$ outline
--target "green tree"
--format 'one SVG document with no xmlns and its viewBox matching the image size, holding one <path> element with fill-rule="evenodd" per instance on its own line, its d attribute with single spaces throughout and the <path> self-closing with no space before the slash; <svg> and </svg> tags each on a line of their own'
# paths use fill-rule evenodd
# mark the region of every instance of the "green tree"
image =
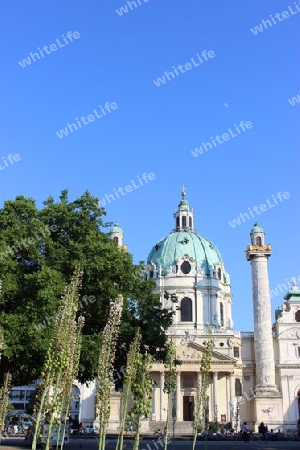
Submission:
<svg viewBox="0 0 300 450">
<path fill-rule="evenodd" d="M 38 378 L 42 368 L 50 341 L 55 316 L 63 289 L 68 283 L 76 266 L 81 265 L 83 272 L 82 287 L 77 316 L 82 315 L 85 319 L 82 340 L 82 351 L 79 366 L 79 380 L 83 382 L 93 379 L 97 373 L 99 349 L 101 342 L 101 335 L 108 318 L 111 299 L 116 298 L 119 293 L 124 297 L 124 304 L 115 367 L 116 371 L 126 364 L 126 357 L 137 327 L 142 329 L 142 351 L 147 351 L 160 361 L 165 357 L 166 339 L 164 332 L 171 322 L 172 313 L 160 308 L 159 296 L 153 294 L 154 281 L 142 279 L 142 264 L 135 266 L 129 253 L 121 249 L 110 239 L 106 224 L 103 220 L 106 212 L 100 207 L 97 199 L 87 192 L 74 201 L 69 201 L 67 191 L 62 191 L 58 203 L 50 196 L 39 209 L 33 199 L 19 196 L 14 200 L 7 200 L 0 212 L 0 271 L 4 289 L 0 295 L 0 324 L 4 331 L 4 339 L 6 344 L 0 364 L 0 375 L 9 371 L 13 374 L 12 384 L 26 384 Z M 84 301 L 92 297 L 95 301 Z"/>
</svg>

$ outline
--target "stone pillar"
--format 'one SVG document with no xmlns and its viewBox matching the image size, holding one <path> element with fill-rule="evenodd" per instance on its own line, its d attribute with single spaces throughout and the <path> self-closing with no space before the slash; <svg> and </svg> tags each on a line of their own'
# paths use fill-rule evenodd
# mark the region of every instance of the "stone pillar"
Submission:
<svg viewBox="0 0 300 450">
<path fill-rule="evenodd" d="M 254 343 L 256 359 L 256 392 L 261 391 L 277 391 L 275 383 L 275 368 L 271 321 L 270 297 L 269 290 L 267 263 L 267 258 L 258 257 L 251 261 L 252 273 L 253 306 L 254 320 Z"/>
<path fill-rule="evenodd" d="M 271 245 L 265 245 L 264 240 L 265 232 L 256 222 L 250 234 L 251 240 L 251 244 L 247 246 L 246 253 L 246 258 L 251 263 L 252 285 L 253 313 L 254 321 L 254 341 L 256 372 L 256 378 L 255 395 L 253 399 L 253 410 L 251 404 L 250 407 L 253 412 L 252 420 L 257 423 L 266 422 L 266 410 L 272 411 L 272 415 L 268 415 L 268 425 L 270 429 L 276 427 L 278 423 L 282 422 L 283 418 L 282 396 L 279 392 L 275 382 L 275 366 L 273 342 L 271 316 L 271 309 L 268 274 L 268 259 L 271 255 Z"/>
<path fill-rule="evenodd" d="M 217 388 L 218 372 L 213 372 L 213 399 L 214 409 L 213 414 L 215 422 L 216 421 L 218 421 L 218 395 Z"/>
<path fill-rule="evenodd" d="M 182 420 L 181 407 L 181 373 L 178 371 L 176 374 L 176 417 L 177 421 L 181 421 Z"/>
<path fill-rule="evenodd" d="M 253 313 L 254 317 L 254 341 L 256 368 L 256 383 L 255 394 L 261 394 L 266 395 L 278 392 L 275 382 L 275 367 L 271 320 L 271 309 L 268 274 L 268 259 L 271 254 L 271 245 L 263 245 L 264 233 L 259 226 L 260 231 L 256 231 L 257 227 L 250 235 L 254 244 L 258 235 L 261 239 L 261 245 L 248 245 L 247 252 L 247 260 L 251 263 L 252 281 Z"/>
<path fill-rule="evenodd" d="M 161 421 L 164 420 L 164 384 L 164 373 L 162 370 L 160 373 L 160 419 Z"/>
</svg>

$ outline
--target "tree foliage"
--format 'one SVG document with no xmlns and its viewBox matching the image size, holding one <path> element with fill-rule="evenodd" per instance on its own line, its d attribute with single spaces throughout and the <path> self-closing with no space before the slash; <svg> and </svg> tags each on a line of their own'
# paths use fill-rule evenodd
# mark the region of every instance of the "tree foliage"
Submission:
<svg viewBox="0 0 300 450">
<path fill-rule="evenodd" d="M 160 361 L 164 358 L 166 340 L 164 330 L 170 325 L 172 313 L 160 308 L 159 296 L 152 294 L 154 280 L 144 281 L 141 275 L 142 265 L 134 265 L 130 254 L 119 248 L 110 238 L 104 218 L 106 213 L 99 205 L 98 200 L 88 192 L 72 202 L 68 198 L 68 190 L 61 193 L 58 203 L 51 196 L 46 200 L 41 208 L 37 207 L 34 200 L 20 195 L 14 200 L 7 200 L 0 212 L 0 272 L 3 283 L 3 289 L 0 295 L 0 325 L 3 329 L 5 346 L 0 364 L 0 374 L 10 371 L 13 375 L 13 384 L 26 384 L 38 378 L 44 362 L 60 300 L 61 293 L 70 280 L 75 267 L 79 266 L 83 269 L 82 290 L 78 314 L 85 317 L 82 341 L 82 352 L 80 361 L 78 378 L 83 382 L 94 378 L 97 373 L 98 357 L 102 333 L 109 314 L 110 301 L 120 294 L 125 298 L 115 365 L 116 370 L 126 363 L 126 357 L 137 326 L 142 330 L 142 351 L 147 351 Z"/>
</svg>

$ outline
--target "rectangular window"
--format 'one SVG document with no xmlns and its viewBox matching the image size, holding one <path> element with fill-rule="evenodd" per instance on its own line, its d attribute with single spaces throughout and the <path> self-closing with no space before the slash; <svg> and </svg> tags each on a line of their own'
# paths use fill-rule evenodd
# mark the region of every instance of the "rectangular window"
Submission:
<svg viewBox="0 0 300 450">
<path fill-rule="evenodd" d="M 192 373 L 186 373 L 182 374 L 181 382 L 182 388 L 195 388 L 196 386 L 196 378 L 195 373 L 191 372 Z"/>
<path fill-rule="evenodd" d="M 26 400 L 28 401 L 35 397 L 36 393 L 36 391 L 28 390 L 26 392 Z"/>
<path fill-rule="evenodd" d="M 25 398 L 25 391 L 23 390 L 11 390 L 9 394 L 9 398 L 14 401 L 17 400 L 24 400 Z"/>
<path fill-rule="evenodd" d="M 300 357 L 300 346 L 298 346 L 298 357 Z"/>
<path fill-rule="evenodd" d="M 234 347 L 234 357 L 239 358 L 240 354 L 239 351 L 239 347 Z"/>
<path fill-rule="evenodd" d="M 14 409 L 18 410 L 25 411 L 24 403 L 20 403 L 15 402 L 11 403 L 11 404 L 13 408 Z"/>
<path fill-rule="evenodd" d="M 238 379 L 235 379 L 235 396 L 242 396 L 242 387 L 240 379 L 236 378 Z"/>
<path fill-rule="evenodd" d="M 182 228 L 186 228 L 186 224 L 187 226 L 186 221 L 186 216 L 183 216 L 182 219 Z"/>
</svg>

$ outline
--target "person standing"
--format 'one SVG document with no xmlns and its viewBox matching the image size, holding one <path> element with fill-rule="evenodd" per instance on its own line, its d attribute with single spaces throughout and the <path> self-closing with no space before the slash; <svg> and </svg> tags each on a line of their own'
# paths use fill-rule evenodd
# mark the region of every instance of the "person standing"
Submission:
<svg viewBox="0 0 300 450">
<path fill-rule="evenodd" d="M 243 424 L 242 429 L 242 438 L 244 441 L 245 442 L 249 440 L 248 431 L 247 424 L 246 420 Z"/>
<path fill-rule="evenodd" d="M 262 440 L 266 441 L 267 440 L 266 437 L 267 428 L 264 424 L 262 421 L 258 428 L 259 433 L 263 434 L 262 435 Z"/>
</svg>

